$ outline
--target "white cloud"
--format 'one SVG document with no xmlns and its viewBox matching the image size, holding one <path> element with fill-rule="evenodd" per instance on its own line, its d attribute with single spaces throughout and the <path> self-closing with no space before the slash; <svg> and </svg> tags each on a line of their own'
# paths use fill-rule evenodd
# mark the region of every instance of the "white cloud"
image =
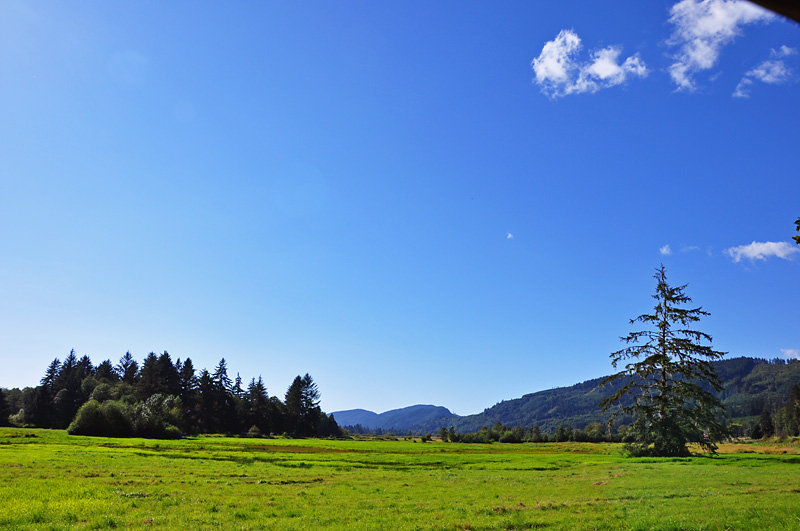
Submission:
<svg viewBox="0 0 800 531">
<path fill-rule="evenodd" d="M 645 77 L 648 73 L 647 67 L 638 54 L 628 57 L 620 64 L 621 47 L 611 46 L 592 52 L 589 62 L 579 62 L 576 56 L 581 48 L 581 40 L 573 30 L 562 30 L 553 41 L 546 42 L 540 55 L 532 61 L 531 66 L 535 73 L 534 82 L 540 86 L 543 93 L 553 98 L 582 93 L 593 93 L 603 88 L 608 88 L 624 83 L 631 77 Z"/>
<path fill-rule="evenodd" d="M 750 87 L 753 83 L 753 80 L 747 77 L 743 77 L 732 94 L 733 97 L 742 98 L 750 98 Z"/>
<path fill-rule="evenodd" d="M 800 359 L 800 351 L 797 349 L 781 349 L 779 350 L 783 353 L 784 357 L 791 359 Z"/>
<path fill-rule="evenodd" d="M 752 23 L 772 19 L 773 15 L 766 10 L 748 2 L 736 0 L 682 0 L 671 7 L 669 22 L 674 25 L 674 29 L 668 41 L 670 45 L 679 47 L 679 51 L 673 56 L 674 62 L 669 68 L 669 74 L 679 90 L 693 91 L 696 87 L 694 77 L 697 72 L 710 69 L 716 64 L 722 48 L 734 40 L 741 32 L 741 26 Z"/>
<path fill-rule="evenodd" d="M 507 233 L 507 237 L 505 238 L 509 239 L 513 239 L 514 237 L 515 236 L 511 233 Z"/>
<path fill-rule="evenodd" d="M 750 244 L 733 247 L 724 250 L 723 252 L 731 257 L 734 262 L 740 262 L 742 258 L 746 258 L 752 261 L 757 260 L 765 260 L 770 257 L 776 257 L 789 260 L 794 253 L 800 252 L 800 248 L 788 242 L 754 242 Z"/>
<path fill-rule="evenodd" d="M 779 84 L 789 80 L 791 72 L 784 59 L 789 56 L 796 54 L 796 50 L 785 45 L 777 50 L 771 50 L 770 59 L 766 60 L 753 69 L 747 72 L 737 86 L 733 94 L 733 97 L 748 98 L 750 94 L 749 91 L 755 80 L 770 84 Z"/>
<path fill-rule="evenodd" d="M 537 82 L 541 84 L 548 82 L 567 84 L 570 76 L 569 71 L 574 69 L 571 56 L 580 49 L 580 38 L 571 30 L 562 30 L 553 41 L 549 41 L 545 44 L 539 57 L 533 60 L 532 65 L 536 75 Z"/>
<path fill-rule="evenodd" d="M 754 77 L 760 81 L 770 84 L 774 84 L 782 82 L 787 79 L 789 72 L 784 62 L 782 61 L 766 61 L 746 74 L 746 75 Z"/>
<path fill-rule="evenodd" d="M 671 247 L 668 243 L 667 245 L 665 245 L 659 249 L 660 254 L 665 255 L 671 255 L 672 253 Z"/>
</svg>

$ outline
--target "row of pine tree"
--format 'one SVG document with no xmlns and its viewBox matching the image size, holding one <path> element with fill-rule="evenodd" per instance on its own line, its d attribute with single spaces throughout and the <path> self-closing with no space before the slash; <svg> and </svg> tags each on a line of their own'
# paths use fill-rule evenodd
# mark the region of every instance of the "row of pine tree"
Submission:
<svg viewBox="0 0 800 531">
<path fill-rule="evenodd" d="M 296 437 L 321 436 L 339 436 L 341 431 L 333 418 L 322 412 L 319 406 L 320 395 L 317 386 L 308 374 L 296 377 L 282 399 L 269 395 L 261 377 L 252 379 L 245 387 L 238 373 L 233 380 L 229 375 L 226 360 L 222 358 L 212 372 L 204 369 L 197 373 L 191 359 L 173 361 L 167 351 L 159 355 L 151 353 L 139 364 L 128 351 L 116 364 L 106 360 L 95 366 L 88 356 L 78 357 L 73 349 L 62 362 L 57 358 L 50 363 L 38 387 L 7 391 L 8 397 L 2 401 L 15 424 L 49 428 L 69 428 L 71 433 L 97 435 L 175 437 L 185 434 L 204 433 L 248 434 L 253 435 L 285 434 Z"/>
</svg>

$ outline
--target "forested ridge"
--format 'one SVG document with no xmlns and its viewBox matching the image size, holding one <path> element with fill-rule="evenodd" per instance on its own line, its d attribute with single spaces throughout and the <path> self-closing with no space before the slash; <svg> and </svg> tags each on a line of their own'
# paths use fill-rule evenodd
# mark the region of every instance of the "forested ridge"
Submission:
<svg viewBox="0 0 800 531">
<path fill-rule="evenodd" d="M 527 430 L 536 426 L 545 434 L 555 435 L 559 426 L 578 430 L 597 423 L 605 424 L 608 420 L 598 406 L 599 402 L 618 388 L 614 385 L 602 387 L 603 376 L 567 387 L 549 389 L 525 395 L 519 398 L 503 401 L 475 415 L 458 416 L 448 412 L 438 417 L 432 416 L 433 406 L 423 409 L 419 406 L 396 411 L 390 416 L 364 411 L 353 417 L 361 426 L 349 426 L 347 412 L 334 412 L 343 426 L 363 432 L 375 431 L 401 433 L 438 433 L 441 427 L 453 427 L 457 433 L 479 432 L 483 426 L 490 428 L 499 423 L 505 426 L 519 426 Z M 724 387 L 719 396 L 725 408 L 726 422 L 731 425 L 734 435 L 749 435 L 765 410 L 780 420 L 786 418 L 781 429 L 786 434 L 796 434 L 796 424 L 782 413 L 792 395 L 792 389 L 800 385 L 800 360 L 767 359 L 739 357 L 716 361 L 713 365 Z M 632 418 L 620 417 L 616 426 L 630 424 Z M 410 414 L 419 410 L 423 415 L 415 417 Z M 408 413 L 400 416 L 400 411 Z"/>
<path fill-rule="evenodd" d="M 140 365 L 128 351 L 116 365 L 107 359 L 95 366 L 88 356 L 79 357 L 73 349 L 64 360 L 54 359 L 48 366 L 39 386 L 22 389 L 0 390 L 0 422 L 7 421 L 20 426 L 68 429 L 72 434 L 117 436 L 138 436 L 171 438 L 193 433 L 216 433 L 260 435 L 283 434 L 295 437 L 320 436 L 337 436 L 342 433 L 333 417 L 322 412 L 319 406 L 320 393 L 310 375 L 297 376 L 286 391 L 283 399 L 269 395 L 261 377 L 251 379 L 245 386 L 239 374 L 231 378 L 225 358 L 221 359 L 212 372 L 202 369 L 198 374 L 190 358 L 174 361 L 166 351 L 159 355 L 150 352 Z"/>
<path fill-rule="evenodd" d="M 780 417 L 780 412 L 792 395 L 792 389 L 800 383 L 800 360 L 766 359 L 739 357 L 714 362 L 713 366 L 723 386 L 719 396 L 725 408 L 726 422 L 731 425 L 733 435 L 748 435 L 764 410 Z M 560 425 L 580 428 L 596 422 L 605 423 L 608 419 L 597 406 L 600 400 L 615 391 L 614 387 L 602 387 L 603 378 L 597 378 L 568 387 L 552 389 L 526 395 L 520 398 L 501 402 L 479 414 L 461 417 L 450 423 L 458 431 L 469 432 L 478 430 L 483 426 L 491 426 L 498 422 L 512 426 L 539 426 L 544 433 L 554 433 Z M 788 423 L 783 431 L 787 434 L 797 435 L 796 423 Z M 628 424 L 632 419 L 620 417 L 619 424 Z"/>
</svg>

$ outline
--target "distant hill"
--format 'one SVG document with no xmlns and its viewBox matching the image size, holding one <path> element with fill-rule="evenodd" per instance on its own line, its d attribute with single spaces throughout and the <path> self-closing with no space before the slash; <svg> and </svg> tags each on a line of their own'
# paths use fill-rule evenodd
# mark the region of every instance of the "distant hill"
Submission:
<svg viewBox="0 0 800 531">
<path fill-rule="evenodd" d="M 600 385 L 603 378 L 597 378 L 568 387 L 558 388 L 527 394 L 520 398 L 500 402 L 478 414 L 461 417 L 452 424 L 458 432 L 476 432 L 483 426 L 491 426 L 498 422 L 508 426 L 521 426 L 526 427 L 538 425 L 543 432 L 554 432 L 559 424 L 582 428 L 591 423 L 607 421 L 608 417 L 603 415 L 598 406 L 599 402 L 611 392 Z"/>
<path fill-rule="evenodd" d="M 606 422 L 608 417 L 603 415 L 597 406 L 601 399 L 613 392 L 612 388 L 601 388 L 602 377 L 571 386 L 541 391 L 498 403 L 478 414 L 458 417 L 443 407 L 418 405 L 378 414 L 363 410 L 334 412 L 337 421 L 341 426 L 356 425 L 396 432 L 435 433 L 439 428 L 452 426 L 459 432 L 474 432 L 485 426 L 490 427 L 498 422 L 508 426 L 532 427 L 537 424 L 543 432 L 553 433 L 559 424 L 580 429 L 593 422 Z M 800 360 L 768 360 L 741 357 L 714 362 L 715 368 L 725 390 L 719 395 L 732 422 L 750 422 L 765 408 L 774 409 L 785 401 L 793 383 L 800 383 Z M 633 419 L 620 419 L 625 424 Z"/>
<path fill-rule="evenodd" d="M 374 412 L 361 409 L 354 409 L 352 410 L 339 411 L 331 413 L 339 425 L 348 425 L 352 426 L 359 425 L 366 427 L 370 427 L 377 426 L 379 415 Z"/>
<path fill-rule="evenodd" d="M 361 409 L 333 412 L 332 414 L 340 426 L 354 426 L 359 425 L 365 428 L 400 432 L 424 430 L 427 425 L 447 425 L 458 417 L 444 407 L 429 405 L 415 405 L 399 409 L 392 410 L 379 414 Z"/>
</svg>

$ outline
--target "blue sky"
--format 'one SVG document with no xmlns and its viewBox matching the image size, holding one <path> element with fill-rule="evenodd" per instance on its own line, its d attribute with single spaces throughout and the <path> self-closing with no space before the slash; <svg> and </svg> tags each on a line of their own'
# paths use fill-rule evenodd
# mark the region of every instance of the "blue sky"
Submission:
<svg viewBox="0 0 800 531">
<path fill-rule="evenodd" d="M 325 411 L 362 408 L 380 411 L 421 403 L 444 405 L 459 414 L 476 413 L 502 400 L 611 373 L 609 353 L 619 348 L 630 319 L 651 309 L 655 268 L 664 263 L 669 279 L 712 314 L 699 324 L 729 356 L 797 357 L 800 349 L 800 248 L 790 241 L 800 209 L 800 98 L 800 26 L 740 2 L 337 2 L 208 4 L 147 2 L 28 3 L 11 0 L 0 5 L 0 387 L 37 385 L 49 361 L 74 349 L 95 361 L 164 351 L 212 370 L 221 357 L 245 380 L 262 375 L 270 393 L 282 396 L 295 375 L 309 372 L 319 385 Z"/>
</svg>

